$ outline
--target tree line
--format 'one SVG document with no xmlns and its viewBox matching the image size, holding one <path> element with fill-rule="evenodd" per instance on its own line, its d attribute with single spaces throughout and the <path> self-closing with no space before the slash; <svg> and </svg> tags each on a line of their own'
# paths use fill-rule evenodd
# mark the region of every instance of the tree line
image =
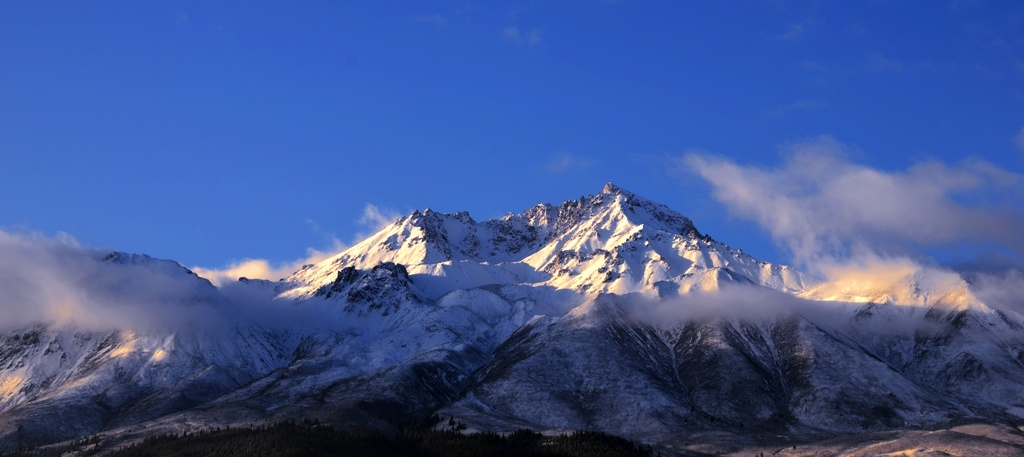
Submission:
<svg viewBox="0 0 1024 457">
<path fill-rule="evenodd" d="M 43 450 L 16 451 L 3 457 L 48 457 L 71 453 L 86 455 L 102 451 L 110 457 L 197 457 L 201 456 L 290 457 L 366 456 L 381 457 L 475 457 L 484 455 L 499 457 L 650 457 L 656 455 L 649 446 L 640 445 L 625 439 L 599 432 L 580 431 L 565 435 L 548 437 L 524 428 L 505 435 L 490 432 L 462 433 L 457 427 L 441 428 L 414 428 L 389 436 L 375 430 L 359 428 L 339 429 L 312 421 L 286 422 L 256 427 L 222 428 L 189 433 L 158 435 L 116 450 L 105 449 L 94 439 L 84 439 L 70 445 Z"/>
</svg>

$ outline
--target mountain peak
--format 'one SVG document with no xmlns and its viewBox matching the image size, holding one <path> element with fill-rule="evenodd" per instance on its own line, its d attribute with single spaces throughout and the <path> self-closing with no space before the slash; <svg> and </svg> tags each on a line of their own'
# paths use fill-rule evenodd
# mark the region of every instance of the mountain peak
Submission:
<svg viewBox="0 0 1024 457">
<path fill-rule="evenodd" d="M 607 182 L 599 195 L 612 196 L 620 196 L 630 200 L 641 199 L 639 200 L 649 201 L 641 197 L 640 197 L 634 193 L 611 182 Z"/>
<path fill-rule="evenodd" d="M 623 216 L 632 219 L 634 223 L 643 224 L 654 224 L 665 230 L 675 234 L 686 235 L 692 232 L 700 236 L 700 233 L 689 218 L 663 204 L 658 203 L 638 195 L 611 182 L 608 182 L 594 201 L 599 205 L 613 202 Z"/>
<path fill-rule="evenodd" d="M 128 253 L 119 251 L 112 251 L 99 260 L 105 264 L 144 268 L 170 275 L 184 275 L 196 278 L 208 283 L 209 281 L 204 278 L 199 277 L 196 273 L 173 260 L 155 258 L 145 254 Z"/>
<path fill-rule="evenodd" d="M 602 190 L 601 194 L 619 194 L 624 192 L 625 190 L 611 182 L 607 182 Z"/>
</svg>

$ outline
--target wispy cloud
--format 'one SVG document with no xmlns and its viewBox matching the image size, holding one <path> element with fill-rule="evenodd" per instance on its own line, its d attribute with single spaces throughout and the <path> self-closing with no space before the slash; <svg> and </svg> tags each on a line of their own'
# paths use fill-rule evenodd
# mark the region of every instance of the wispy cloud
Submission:
<svg viewBox="0 0 1024 457">
<path fill-rule="evenodd" d="M 563 153 L 558 154 L 545 164 L 543 168 L 545 172 L 552 174 L 559 174 L 573 171 L 577 171 L 592 167 L 598 162 L 590 159 L 578 157 L 568 153 Z"/>
<path fill-rule="evenodd" d="M 413 18 L 414 21 L 417 22 L 431 24 L 439 26 L 444 26 L 449 24 L 448 18 L 443 15 L 439 13 L 420 15 Z"/>
<path fill-rule="evenodd" d="M 905 65 L 898 61 L 886 57 L 878 53 L 872 53 L 867 55 L 867 68 L 876 73 L 902 73 L 904 69 Z"/>
<path fill-rule="evenodd" d="M 286 306 L 259 289 L 232 282 L 219 289 L 172 261 L 128 254 L 109 257 L 110 251 L 80 246 L 70 235 L 62 234 L 52 237 L 26 232 L 11 232 L 0 230 L 0 324 L 0 331 L 43 325 L 87 331 L 125 330 L 139 332 L 174 332 L 182 329 L 210 331 L 215 335 L 227 335 L 225 328 L 253 323 L 270 328 L 338 328 L 349 325 L 343 316 L 330 316 L 317 306 L 298 307 Z"/>
<path fill-rule="evenodd" d="M 799 100 L 794 102 L 766 111 L 765 116 L 769 118 L 776 119 L 786 117 L 801 112 L 814 111 L 827 108 L 827 103 L 813 100 Z"/>
<path fill-rule="evenodd" d="M 706 154 L 690 153 L 681 159 L 687 168 L 711 184 L 714 197 L 736 215 L 756 222 L 771 233 L 774 239 L 789 250 L 799 263 L 814 264 L 823 259 L 849 257 L 853 252 L 864 250 L 880 253 L 901 253 L 909 245 L 916 248 L 953 245 L 959 243 L 993 243 L 1024 254 L 1024 177 L 977 159 L 966 160 L 952 166 L 936 161 L 920 162 L 904 171 L 885 171 L 854 163 L 847 158 L 853 149 L 827 136 L 785 146 L 785 160 L 777 169 L 740 165 L 730 159 Z"/>
<path fill-rule="evenodd" d="M 262 258 L 249 258 L 231 262 L 226 266 L 218 268 L 192 267 L 193 271 L 220 287 L 236 282 L 240 278 L 276 280 L 287 277 L 305 265 L 318 263 L 346 250 L 350 246 L 332 235 L 327 237 L 330 244 L 323 248 L 308 248 L 305 256 L 295 260 L 276 263 Z M 361 228 L 354 238 L 357 242 L 396 220 L 399 216 L 398 212 L 367 203 L 357 223 Z M 322 232 L 320 227 L 312 218 L 305 220 L 314 232 Z"/>
<path fill-rule="evenodd" d="M 972 280 L 979 297 L 984 303 L 1011 309 L 1024 313 L 1024 273 L 1019 269 L 1005 269 L 998 272 L 987 272 L 973 275 Z"/>
<path fill-rule="evenodd" d="M 364 207 L 362 215 L 358 221 L 362 229 L 356 234 L 356 239 L 360 240 L 365 238 L 396 221 L 402 215 L 398 212 L 388 208 L 384 208 L 368 203 Z"/>
<path fill-rule="evenodd" d="M 711 185 L 714 198 L 725 205 L 732 214 L 753 221 L 771 233 L 775 241 L 791 253 L 795 262 L 823 281 L 807 292 L 806 298 L 846 301 L 882 300 L 905 304 L 931 306 L 935 304 L 996 307 L 1024 312 L 1024 299 L 1014 294 L 1024 289 L 1020 258 L 1024 246 L 1024 177 L 976 158 L 950 165 L 936 161 L 919 162 L 904 170 L 886 171 L 855 163 L 848 158 L 860 152 L 827 136 L 784 146 L 784 161 L 777 167 L 743 166 L 727 158 L 703 153 L 689 153 L 680 160 L 687 170 L 705 179 Z M 938 247 L 965 247 L 975 246 L 978 254 L 950 269 L 927 257 L 928 249 Z M 970 286 L 960 275 L 968 274 L 973 278 Z M 1012 255 L 991 255 L 1001 251 Z"/>
<path fill-rule="evenodd" d="M 1024 128 L 1019 129 L 1014 137 L 1014 142 L 1018 149 L 1022 152 L 1024 152 Z"/>
<path fill-rule="evenodd" d="M 536 45 L 543 42 L 542 31 L 537 28 L 532 28 L 528 30 L 522 30 L 514 26 L 507 26 L 502 31 L 502 35 L 505 41 L 517 44 Z"/>
<path fill-rule="evenodd" d="M 775 36 L 775 38 L 780 40 L 787 41 L 795 41 L 801 38 L 805 33 L 807 29 L 804 25 L 799 23 L 791 24 L 787 26 L 785 31 L 780 34 Z"/>
<path fill-rule="evenodd" d="M 304 263 L 298 262 L 288 262 L 274 266 L 267 259 L 245 259 L 233 262 L 221 268 L 206 268 L 195 265 L 191 268 L 195 273 L 219 287 L 237 281 L 241 278 L 277 280 L 288 276 Z"/>
<path fill-rule="evenodd" d="M 304 265 L 318 263 L 344 250 L 349 247 L 337 239 L 332 238 L 328 247 L 321 249 L 307 248 L 306 256 L 296 260 L 278 263 L 273 263 L 266 259 L 250 258 L 232 262 L 222 268 L 206 268 L 197 266 L 190 268 L 198 275 L 205 278 L 218 287 L 235 282 L 242 278 L 276 280 L 289 276 Z"/>
<path fill-rule="evenodd" d="M 109 251 L 85 248 L 66 235 L 51 238 L 32 233 L 13 233 L 0 230 L 0 316 L 0 328 L 7 329 L 36 324 L 43 324 L 103 330 L 110 329 L 146 329 L 190 323 L 213 322 L 218 311 L 216 290 L 179 266 L 170 262 L 114 263 L 103 261 Z"/>
</svg>

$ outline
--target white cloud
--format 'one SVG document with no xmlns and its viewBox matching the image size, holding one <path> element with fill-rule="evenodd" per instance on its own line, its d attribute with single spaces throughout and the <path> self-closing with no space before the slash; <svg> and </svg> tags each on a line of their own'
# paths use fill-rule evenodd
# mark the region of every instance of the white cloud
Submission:
<svg viewBox="0 0 1024 457">
<path fill-rule="evenodd" d="M 522 32 L 518 27 L 512 26 L 507 26 L 502 31 L 502 35 L 505 40 L 512 43 L 534 45 L 540 44 L 543 40 L 541 29 L 533 28 Z"/>
<path fill-rule="evenodd" d="M 87 329 L 148 329 L 190 323 L 219 323 L 216 291 L 177 265 L 169 262 L 154 262 L 135 264 L 110 263 L 103 260 L 109 252 L 82 247 L 65 233 L 52 238 L 30 233 L 11 233 L 0 230 L 0 316 L 0 327 L 8 329 L 37 324 L 65 326 L 71 325 Z"/>
<path fill-rule="evenodd" d="M 785 117 L 796 113 L 820 110 L 825 108 L 829 105 L 823 102 L 810 100 L 799 100 L 794 102 L 784 105 L 768 111 L 765 114 L 766 117 L 775 119 Z"/>
<path fill-rule="evenodd" d="M 929 306 L 940 303 L 973 306 L 979 301 L 987 306 L 1024 312 L 1024 301 L 1018 296 L 1024 285 L 1018 259 L 1024 249 L 1024 176 L 975 158 L 950 165 L 935 160 L 916 163 L 904 170 L 884 170 L 855 163 L 848 158 L 863 153 L 826 136 L 783 146 L 784 160 L 776 167 L 743 166 L 730 159 L 699 152 L 687 153 L 679 163 L 711 184 L 713 197 L 736 216 L 753 221 L 770 232 L 776 243 L 789 250 L 796 262 L 823 281 L 808 292 L 805 298 L 858 301 L 883 299 L 910 305 Z M 979 252 L 959 272 L 940 266 L 926 255 L 928 249 L 938 247 Z M 811 302 L 796 302 L 802 315 L 821 308 L 802 306 Z M 1013 254 L 1009 257 L 986 255 L 992 249 Z M 973 278 L 970 286 L 961 279 L 961 273 Z"/>
<path fill-rule="evenodd" d="M 413 20 L 417 22 L 432 24 L 438 26 L 444 26 L 449 24 L 449 20 L 443 15 L 438 13 L 428 14 L 417 16 Z"/>
<path fill-rule="evenodd" d="M 42 324 L 88 331 L 124 330 L 142 332 L 176 331 L 185 328 L 224 334 L 225 328 L 247 322 L 256 322 L 271 328 L 333 328 L 348 325 L 343 317 L 327 317 L 319 307 L 287 307 L 262 291 L 232 282 L 218 290 L 175 262 L 130 255 L 112 260 L 108 258 L 110 251 L 83 247 L 67 234 L 49 237 L 33 233 L 12 233 L 0 229 L 0 332 Z M 273 271 L 270 267 L 251 260 L 246 266 L 239 262 L 238 271 L 246 274 Z M 310 261 L 331 254 L 327 252 L 310 251 Z"/>
<path fill-rule="evenodd" d="M 872 53 L 867 56 L 868 61 L 867 66 L 869 70 L 878 73 L 887 73 L 891 72 L 896 73 L 900 73 L 903 71 L 904 67 L 903 63 L 888 58 L 878 53 Z"/>
<path fill-rule="evenodd" d="M 696 291 L 668 298 L 657 299 L 639 296 L 607 296 L 600 299 L 619 301 L 625 308 L 631 318 L 655 324 L 663 324 L 668 322 L 704 321 L 722 318 L 751 320 L 764 319 L 771 319 L 805 310 L 812 302 L 772 289 L 749 284 L 735 284 L 712 291 Z"/>
<path fill-rule="evenodd" d="M 318 263 L 346 249 L 347 245 L 332 237 L 330 246 L 323 250 L 311 248 L 307 248 L 306 256 L 300 259 L 275 264 L 265 259 L 245 259 L 233 262 L 222 268 L 207 268 L 196 266 L 190 268 L 198 275 L 209 280 L 215 285 L 219 287 L 235 282 L 240 278 L 276 280 L 287 277 L 305 265 Z"/>
<path fill-rule="evenodd" d="M 175 15 L 175 18 L 178 22 L 179 23 L 183 25 L 187 25 L 190 23 L 190 19 L 186 12 L 182 10 L 178 10 Z"/>
<path fill-rule="evenodd" d="M 988 305 L 1005 309 L 1011 309 L 1024 314 L 1024 273 L 1015 268 L 996 273 L 981 273 L 973 275 L 972 279 L 980 299 Z"/>
<path fill-rule="evenodd" d="M 809 60 L 801 62 L 801 66 L 810 76 L 810 80 L 814 85 L 821 86 L 827 85 L 829 80 L 840 70 L 835 64 L 827 66 L 819 62 Z"/>
<path fill-rule="evenodd" d="M 292 263 L 276 268 L 271 266 L 270 262 L 264 259 L 245 259 L 240 261 L 234 262 L 222 268 L 207 268 L 196 266 L 190 268 L 198 275 L 209 280 L 215 285 L 219 287 L 232 282 L 239 280 L 239 278 L 277 279 L 286 277 L 296 270 L 287 270 Z"/>
<path fill-rule="evenodd" d="M 375 232 L 392 223 L 401 216 L 399 212 L 390 209 L 382 208 L 375 205 L 367 203 L 364 208 L 362 215 L 358 222 L 365 228 Z"/>
<path fill-rule="evenodd" d="M 935 161 L 918 163 L 904 171 L 884 171 L 851 162 L 846 157 L 852 149 L 827 136 L 787 146 L 785 160 L 779 168 L 764 168 L 740 165 L 726 158 L 696 153 L 685 154 L 681 164 L 711 184 L 714 197 L 737 216 L 755 221 L 770 232 L 774 239 L 789 250 L 797 261 L 808 265 L 824 259 L 850 257 L 854 252 L 907 253 L 906 247 L 950 246 L 959 243 L 992 243 L 1024 253 L 1024 225 L 1020 208 L 1024 208 L 1024 180 L 1021 175 L 1001 169 L 981 160 L 967 160 L 953 166 Z"/>
<path fill-rule="evenodd" d="M 503 29 L 502 34 L 506 41 L 515 42 L 520 42 L 522 38 L 520 32 L 518 28 L 513 26 L 508 26 Z"/>
<path fill-rule="evenodd" d="M 1024 152 L 1024 128 L 1020 128 L 1014 137 L 1015 144 L 1020 151 Z"/>
<path fill-rule="evenodd" d="M 552 174 L 559 174 L 571 171 L 576 171 L 592 167 L 597 164 L 594 160 L 578 157 L 568 153 L 559 153 L 543 166 L 545 172 Z"/>
<path fill-rule="evenodd" d="M 196 266 L 191 269 L 219 287 L 235 282 L 240 278 L 276 280 L 289 276 L 303 266 L 309 264 L 315 264 L 327 259 L 350 247 L 331 235 L 329 246 L 323 249 L 308 248 L 305 257 L 291 261 L 275 263 L 259 258 L 249 258 L 232 262 L 222 268 L 207 268 Z M 367 232 L 361 231 L 356 235 L 357 241 L 393 222 L 399 217 L 399 213 L 389 209 L 379 207 L 372 204 L 366 204 L 362 214 L 357 223 Z M 316 232 L 321 232 L 320 226 L 313 219 L 306 219 L 306 223 Z"/>
<path fill-rule="evenodd" d="M 527 33 L 526 38 L 527 43 L 531 45 L 535 45 L 542 42 L 542 37 L 541 32 L 538 28 L 533 28 Z"/>
<path fill-rule="evenodd" d="M 789 24 L 784 32 L 776 36 L 777 39 L 787 41 L 793 41 L 797 40 L 803 36 L 806 31 L 806 27 L 802 24 Z"/>
</svg>

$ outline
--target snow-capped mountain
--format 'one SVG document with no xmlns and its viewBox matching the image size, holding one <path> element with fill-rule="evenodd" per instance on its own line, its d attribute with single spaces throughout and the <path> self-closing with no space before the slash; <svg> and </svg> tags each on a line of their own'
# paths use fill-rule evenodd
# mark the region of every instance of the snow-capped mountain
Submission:
<svg viewBox="0 0 1024 457">
<path fill-rule="evenodd" d="M 90 325 L 84 327 L 68 322 L 49 325 L 38 324 L 0 335 L 0 442 L 7 448 L 71 439 L 117 425 L 130 425 L 207 402 L 243 386 L 287 362 L 285 348 L 271 333 L 253 326 L 209 326 L 186 322 L 135 329 Z M 79 281 L 79 291 L 97 301 L 118 300 L 130 306 L 145 301 L 177 310 L 178 317 L 204 318 L 222 303 L 216 287 L 173 261 L 114 252 L 98 260 L 94 270 Z"/>
<path fill-rule="evenodd" d="M 792 268 L 765 263 L 700 233 L 689 219 L 665 206 L 647 200 L 610 183 L 599 194 L 565 202 L 557 207 L 542 203 L 519 214 L 509 214 L 500 219 L 477 222 L 467 213 L 446 214 L 428 210 L 401 218 L 355 246 L 319 264 L 307 266 L 287 279 L 281 295 L 296 298 L 307 298 L 336 278 L 337 272 L 346 267 L 365 270 L 387 262 L 404 265 L 413 281 L 428 297 L 437 298 L 454 289 L 466 289 L 491 284 L 532 284 L 587 293 L 642 293 L 654 295 L 717 288 L 718 280 L 745 281 L 788 292 L 804 290 L 806 278 Z"/>
<path fill-rule="evenodd" d="M 107 429 L 111 436 L 132 437 L 191 428 L 303 418 L 384 428 L 399 427 L 436 413 L 456 417 L 476 430 L 508 431 L 523 427 L 545 430 L 595 429 L 647 442 L 686 448 L 695 442 L 742 443 L 813 439 L 848 433 L 922 427 L 967 419 L 1008 420 L 1024 416 L 1024 317 L 1009 307 L 984 302 L 962 277 L 943 272 L 906 269 L 878 278 L 848 276 L 839 281 L 818 281 L 790 267 L 760 261 L 703 233 L 686 216 L 609 183 L 601 192 L 557 205 L 542 204 L 495 220 L 476 221 L 467 213 L 412 212 L 348 249 L 277 282 L 241 279 L 228 295 L 174 262 L 118 253 L 97 260 L 103 267 L 82 286 L 98 299 L 169 303 L 190 318 L 166 327 L 130 329 L 41 324 L 0 335 L 0 449 L 57 441 Z M 292 319 L 273 325 L 247 315 L 204 326 L 204 313 L 230 313 L 256 302 Z M 156 294 L 131 287 L 136 282 L 159 285 Z"/>
</svg>

